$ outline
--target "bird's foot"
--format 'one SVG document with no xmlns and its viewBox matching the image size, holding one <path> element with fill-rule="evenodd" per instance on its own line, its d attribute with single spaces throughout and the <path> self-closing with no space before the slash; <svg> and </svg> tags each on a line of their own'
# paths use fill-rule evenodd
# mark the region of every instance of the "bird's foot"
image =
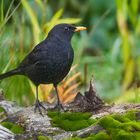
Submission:
<svg viewBox="0 0 140 140">
<path fill-rule="evenodd" d="M 54 108 L 55 109 L 59 110 L 60 111 L 65 111 L 63 105 L 61 103 L 57 103 Z"/>
<path fill-rule="evenodd" d="M 42 115 L 43 116 L 41 108 L 43 108 L 46 112 L 46 109 L 41 103 L 39 100 L 36 100 L 34 111 L 35 113 L 37 109 L 38 110 L 40 115 Z"/>
</svg>

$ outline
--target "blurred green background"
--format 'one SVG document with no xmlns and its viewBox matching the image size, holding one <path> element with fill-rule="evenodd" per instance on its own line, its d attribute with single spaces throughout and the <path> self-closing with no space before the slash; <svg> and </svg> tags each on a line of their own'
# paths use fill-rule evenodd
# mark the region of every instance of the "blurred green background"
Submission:
<svg viewBox="0 0 140 140">
<path fill-rule="evenodd" d="M 0 0 L 0 73 L 3 73 L 11 69 L 16 67 L 35 45 L 46 37 L 49 31 L 55 24 L 62 23 L 67 23 L 86 26 L 89 30 L 75 34 L 72 40 L 72 44 L 75 52 L 75 56 L 74 65 L 68 77 L 63 80 L 59 87 L 59 93 L 63 102 L 68 102 L 73 99 L 78 91 L 83 92 L 88 89 L 89 83 L 92 76 L 94 77 L 94 82 L 97 93 L 108 103 L 115 102 L 115 103 L 134 102 L 140 102 L 140 24 L 140 1 L 138 0 L 94 0 L 25 0 Z M 33 103 L 35 99 L 35 87 L 25 76 L 14 76 L 1 81 L 0 82 L 0 87 L 4 92 L 7 99 L 14 100 L 23 105 L 28 105 Z M 52 85 L 42 85 L 39 90 L 40 94 L 40 99 L 44 101 L 54 102 L 56 98 Z"/>
</svg>

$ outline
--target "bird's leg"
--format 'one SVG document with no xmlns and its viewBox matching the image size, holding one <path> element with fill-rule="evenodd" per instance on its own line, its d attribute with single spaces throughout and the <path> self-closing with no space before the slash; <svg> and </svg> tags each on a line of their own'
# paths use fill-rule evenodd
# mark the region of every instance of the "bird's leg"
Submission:
<svg viewBox="0 0 140 140">
<path fill-rule="evenodd" d="M 59 110 L 64 110 L 64 108 L 60 100 L 58 92 L 57 85 L 54 85 L 55 90 L 57 95 L 57 103 L 55 107 L 56 108 Z"/>
<path fill-rule="evenodd" d="M 35 105 L 34 112 L 36 112 L 37 108 L 41 116 L 42 115 L 43 116 L 41 109 L 42 107 L 46 112 L 46 109 L 41 103 L 38 98 L 38 86 L 36 86 L 36 101 Z"/>
</svg>

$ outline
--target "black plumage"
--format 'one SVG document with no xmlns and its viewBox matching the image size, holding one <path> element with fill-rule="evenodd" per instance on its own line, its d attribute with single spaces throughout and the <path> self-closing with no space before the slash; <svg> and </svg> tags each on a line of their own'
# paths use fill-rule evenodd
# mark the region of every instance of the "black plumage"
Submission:
<svg viewBox="0 0 140 140">
<path fill-rule="evenodd" d="M 73 61 L 74 55 L 74 53 L 71 44 L 71 39 L 74 33 L 74 32 L 87 29 L 84 27 L 75 27 L 71 25 L 67 24 L 58 24 L 50 31 L 46 39 L 41 42 L 37 45 L 35 47 L 24 59 L 19 66 L 15 69 L 8 72 L 4 74 L 0 75 L 0 80 L 13 75 L 23 75 L 28 77 L 36 86 L 36 97 L 35 112 L 37 108 L 38 109 L 41 115 L 41 112 L 40 107 L 44 108 L 38 99 L 38 88 L 39 84 L 48 84 L 52 83 L 54 86 L 57 94 L 58 100 L 57 107 L 59 108 L 63 108 L 63 107 L 59 99 L 57 88 L 57 84 L 63 80 L 63 79 L 68 73 L 71 67 Z"/>
</svg>

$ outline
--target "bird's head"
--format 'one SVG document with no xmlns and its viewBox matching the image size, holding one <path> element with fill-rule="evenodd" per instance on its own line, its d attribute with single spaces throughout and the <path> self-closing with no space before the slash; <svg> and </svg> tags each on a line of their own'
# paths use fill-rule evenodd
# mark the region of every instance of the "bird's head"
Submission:
<svg viewBox="0 0 140 140">
<path fill-rule="evenodd" d="M 53 37 L 54 36 L 55 37 L 56 35 L 59 39 L 64 40 L 69 40 L 70 41 L 72 37 L 75 32 L 78 32 L 82 30 L 86 30 L 86 27 L 80 26 L 76 27 L 72 25 L 68 24 L 59 24 L 55 25 L 49 33 L 49 36 Z"/>
</svg>

